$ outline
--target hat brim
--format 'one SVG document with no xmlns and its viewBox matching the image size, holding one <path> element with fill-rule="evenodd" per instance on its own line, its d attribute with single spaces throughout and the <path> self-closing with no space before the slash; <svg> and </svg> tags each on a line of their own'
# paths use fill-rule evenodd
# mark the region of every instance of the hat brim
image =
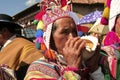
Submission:
<svg viewBox="0 0 120 80">
<path fill-rule="evenodd" d="M 19 24 L 7 21 L 0 21 L 0 26 L 12 27 L 13 29 L 13 27 L 16 28 L 21 28 L 23 27 L 19 25 Z"/>
</svg>

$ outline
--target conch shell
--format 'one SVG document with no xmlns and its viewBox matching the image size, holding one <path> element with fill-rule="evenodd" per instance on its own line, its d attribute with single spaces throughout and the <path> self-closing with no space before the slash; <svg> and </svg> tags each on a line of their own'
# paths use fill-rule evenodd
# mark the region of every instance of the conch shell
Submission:
<svg viewBox="0 0 120 80">
<path fill-rule="evenodd" d="M 83 59 L 86 60 L 87 60 L 92 57 L 95 52 L 96 49 L 98 44 L 98 38 L 97 38 L 93 36 L 89 35 L 90 36 L 82 36 L 81 39 L 84 39 L 86 42 L 85 47 L 86 48 L 82 50 L 83 55 Z"/>
</svg>

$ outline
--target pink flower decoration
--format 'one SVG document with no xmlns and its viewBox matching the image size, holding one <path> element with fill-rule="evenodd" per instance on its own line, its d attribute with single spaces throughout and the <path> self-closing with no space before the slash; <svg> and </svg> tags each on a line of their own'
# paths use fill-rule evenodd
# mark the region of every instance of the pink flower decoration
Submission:
<svg viewBox="0 0 120 80">
<path fill-rule="evenodd" d="M 108 19 L 107 19 L 103 17 L 101 19 L 101 24 L 106 25 L 108 25 Z"/>
<path fill-rule="evenodd" d="M 118 36 L 117 36 L 115 32 L 112 31 L 110 32 L 106 35 L 106 37 L 104 41 L 104 45 L 106 46 L 114 44 L 120 42 L 120 40 Z"/>
<path fill-rule="evenodd" d="M 107 0 L 106 4 L 108 8 L 109 7 L 110 9 L 111 0 Z"/>
<path fill-rule="evenodd" d="M 38 37 L 38 39 L 37 37 L 35 42 L 37 43 L 37 42 L 41 43 L 45 43 L 44 42 L 42 37 Z"/>
</svg>

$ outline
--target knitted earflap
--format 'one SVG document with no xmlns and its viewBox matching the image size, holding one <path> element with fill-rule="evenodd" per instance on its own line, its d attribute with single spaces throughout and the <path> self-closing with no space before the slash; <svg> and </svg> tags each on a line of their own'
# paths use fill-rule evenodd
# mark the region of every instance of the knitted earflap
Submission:
<svg viewBox="0 0 120 80">
<path fill-rule="evenodd" d="M 40 19 L 39 22 L 38 22 L 36 30 L 37 30 L 35 35 L 36 39 L 35 40 L 36 48 L 42 50 L 46 50 L 46 49 L 43 39 L 43 35 L 44 31 L 43 33 L 44 25 L 43 23 Z"/>
<path fill-rule="evenodd" d="M 56 58 L 55 53 L 56 52 L 50 49 L 47 49 L 45 53 L 45 57 L 49 59 L 50 60 L 55 60 Z"/>
</svg>

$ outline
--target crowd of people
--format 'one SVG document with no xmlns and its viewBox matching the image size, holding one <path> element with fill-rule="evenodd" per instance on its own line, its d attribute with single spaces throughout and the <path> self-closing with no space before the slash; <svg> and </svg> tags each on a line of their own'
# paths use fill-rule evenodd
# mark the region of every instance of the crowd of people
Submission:
<svg viewBox="0 0 120 80">
<path fill-rule="evenodd" d="M 78 36 L 77 23 L 73 15 L 74 15 L 71 11 L 62 9 L 57 2 L 53 5 L 54 0 L 50 2 L 45 9 L 46 11 L 44 15 L 43 14 L 41 22 L 42 21 L 44 25 L 43 34 L 43 41 L 45 46 L 43 50 L 36 48 L 36 47 L 35 43 L 22 36 L 21 35 L 21 26 L 14 22 L 12 17 L 6 14 L 0 14 L 0 44 L 1 48 L 0 53 L 0 80 L 120 80 L 119 74 L 120 66 L 120 34 L 120 14 L 116 15 L 115 23 L 111 31 L 109 31 L 106 35 L 101 37 L 101 35 L 97 33 L 93 32 L 82 36 Z"/>
</svg>

